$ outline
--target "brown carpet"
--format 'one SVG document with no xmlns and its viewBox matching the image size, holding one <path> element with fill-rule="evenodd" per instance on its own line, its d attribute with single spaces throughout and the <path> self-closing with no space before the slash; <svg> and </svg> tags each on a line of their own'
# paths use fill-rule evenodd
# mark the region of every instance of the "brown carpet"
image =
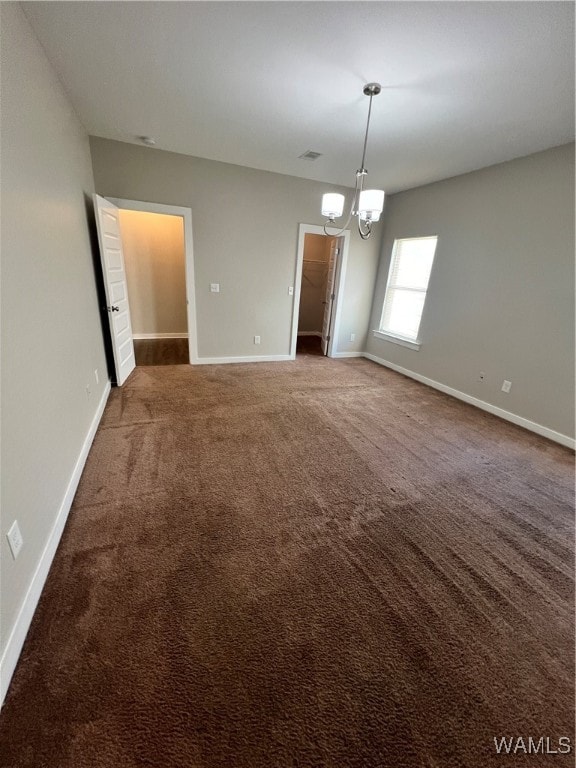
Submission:
<svg viewBox="0 0 576 768">
<path fill-rule="evenodd" d="M 294 362 L 193 368 L 186 366 L 137 368 L 123 389 L 113 391 L 87 464 L 69 521 L 0 720 L 1 766 L 13 768 L 489 768 L 493 766 L 573 766 L 573 754 L 497 756 L 493 737 L 549 737 L 552 749 L 560 736 L 573 736 L 573 453 L 363 359 L 335 361 L 311 355 Z"/>
</svg>

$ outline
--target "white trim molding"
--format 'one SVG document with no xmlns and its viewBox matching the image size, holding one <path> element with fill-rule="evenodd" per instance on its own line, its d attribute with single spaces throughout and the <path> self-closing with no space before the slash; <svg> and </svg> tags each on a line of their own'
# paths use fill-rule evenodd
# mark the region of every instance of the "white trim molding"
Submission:
<svg viewBox="0 0 576 768">
<path fill-rule="evenodd" d="M 135 340 L 143 340 L 166 339 L 188 339 L 189 337 L 188 333 L 184 332 L 178 333 L 133 333 L 132 338 Z"/>
<path fill-rule="evenodd" d="M 377 338 L 409 348 L 415 350 L 419 350 L 421 345 L 419 340 L 414 341 L 379 330 L 373 330 L 373 336 Z"/>
<path fill-rule="evenodd" d="M 574 450 L 576 446 L 575 439 L 501 408 L 491 404 L 441 383 L 409 370 L 369 353 L 365 352 L 363 356 L 372 361 L 393 370 L 417 381 L 499 417 Z"/>
<path fill-rule="evenodd" d="M 292 361 L 294 358 L 290 355 L 264 355 L 262 356 L 225 357 L 203 358 L 201 357 L 196 360 L 196 364 L 203 365 L 228 364 L 243 363 L 273 362 Z"/>
<path fill-rule="evenodd" d="M 111 389 L 110 380 L 106 385 L 75 465 L 51 531 L 9 636 L 4 652 L 0 661 L 0 707 L 3 703 L 20 655 L 33 617 L 64 529 L 85 464 Z"/>
<path fill-rule="evenodd" d="M 347 352 L 337 352 L 333 354 L 332 358 L 355 358 L 364 357 L 365 353 L 358 351 L 351 351 Z"/>
</svg>

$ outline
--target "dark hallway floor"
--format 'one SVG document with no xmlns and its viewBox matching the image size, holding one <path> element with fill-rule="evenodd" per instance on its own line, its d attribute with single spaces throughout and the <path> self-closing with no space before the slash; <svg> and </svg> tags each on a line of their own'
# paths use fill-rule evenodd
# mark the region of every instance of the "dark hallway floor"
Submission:
<svg viewBox="0 0 576 768">
<path fill-rule="evenodd" d="M 176 365 L 189 363 L 188 338 L 178 338 L 176 339 L 134 339 L 134 346 L 136 366 Z"/>
<path fill-rule="evenodd" d="M 298 336 L 297 341 L 297 348 L 296 350 L 298 355 L 311 355 L 322 356 L 323 354 L 321 347 L 321 338 L 317 336 Z"/>
</svg>

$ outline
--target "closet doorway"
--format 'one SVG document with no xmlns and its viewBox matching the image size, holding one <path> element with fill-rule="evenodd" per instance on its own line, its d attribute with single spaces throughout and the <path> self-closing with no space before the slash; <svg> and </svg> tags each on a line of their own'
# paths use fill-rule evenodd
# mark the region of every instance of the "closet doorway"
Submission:
<svg viewBox="0 0 576 768">
<path fill-rule="evenodd" d="M 119 210 L 119 217 L 136 365 L 171 365 L 195 362 L 196 341 L 191 230 L 191 210 L 157 204 L 113 199 Z"/>
<path fill-rule="evenodd" d="M 297 293 L 294 311 L 294 320 L 297 324 L 295 334 L 293 333 L 293 352 L 331 356 L 337 356 L 337 341 L 348 247 L 349 230 L 337 235 L 325 234 L 323 228 L 313 225 L 300 225 L 299 245 L 297 267 Z"/>
</svg>

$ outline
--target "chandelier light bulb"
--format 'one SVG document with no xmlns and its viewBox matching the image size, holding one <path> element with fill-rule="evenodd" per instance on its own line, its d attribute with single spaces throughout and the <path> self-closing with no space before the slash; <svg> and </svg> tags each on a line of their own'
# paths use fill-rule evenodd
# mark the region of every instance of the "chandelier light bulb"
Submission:
<svg viewBox="0 0 576 768">
<path fill-rule="evenodd" d="M 334 220 L 342 215 L 344 207 L 345 199 L 344 195 L 336 193 L 327 193 L 323 195 L 322 202 L 322 215 L 330 220 Z"/>
<path fill-rule="evenodd" d="M 361 220 L 375 222 L 379 220 L 383 208 L 385 195 L 384 191 L 375 189 L 364 190 L 360 193 L 359 202 L 359 215 Z"/>
</svg>

